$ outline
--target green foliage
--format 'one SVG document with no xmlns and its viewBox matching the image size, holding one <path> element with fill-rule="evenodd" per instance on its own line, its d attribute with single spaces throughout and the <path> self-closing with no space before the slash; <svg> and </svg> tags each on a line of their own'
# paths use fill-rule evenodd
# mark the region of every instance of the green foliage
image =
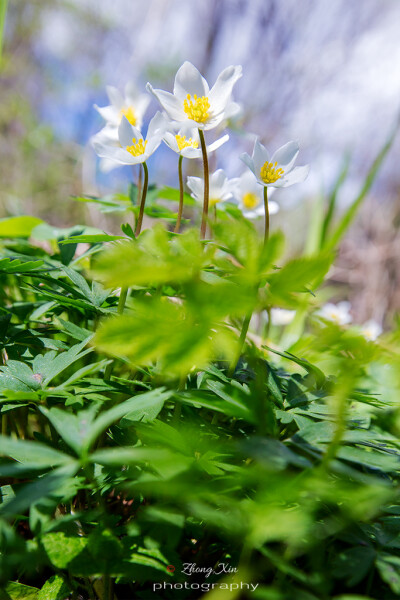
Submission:
<svg viewBox="0 0 400 600">
<path fill-rule="evenodd" d="M 382 382 L 398 379 L 397 333 L 373 344 L 355 331 L 312 316 L 320 298 L 320 287 L 334 257 L 325 249 L 286 260 L 282 233 L 273 233 L 265 246 L 255 228 L 232 209 L 212 225 L 212 240 L 202 243 L 195 228 L 174 235 L 159 225 L 135 238 L 127 225 L 122 236 L 112 236 L 80 226 L 59 230 L 42 223 L 32 230 L 32 244 L 24 227 L 4 239 L 0 255 L 2 307 L 0 314 L 2 365 L 0 369 L 0 581 L 2 597 L 65 600 L 70 597 L 110 599 L 110 579 L 116 598 L 154 596 L 153 584 L 161 582 L 188 583 L 196 581 L 183 570 L 186 562 L 206 569 L 222 563 L 238 569 L 236 574 L 195 575 L 200 583 L 258 582 L 256 592 L 242 590 L 242 598 L 325 600 L 392 600 L 400 595 L 399 409 L 396 393 Z M 251 322 L 248 336 L 241 332 L 253 313 L 262 318 L 273 306 L 298 309 L 306 329 L 287 350 L 279 344 L 278 325 Z M 136 210 L 137 191 L 133 186 L 127 195 L 97 200 L 104 209 Z M 154 191 L 148 210 L 159 216 L 157 196 L 176 201 L 172 190 Z M 182 589 L 182 598 L 198 598 L 205 590 Z M 90 245 L 82 256 L 75 254 L 80 243 Z M 176 590 L 165 589 L 162 597 L 174 599 Z M 230 591 L 218 590 L 219 598 L 233 597 Z M 332 224 L 328 214 L 324 227 L 328 233 Z M 35 240 L 50 242 L 44 250 Z"/>
</svg>

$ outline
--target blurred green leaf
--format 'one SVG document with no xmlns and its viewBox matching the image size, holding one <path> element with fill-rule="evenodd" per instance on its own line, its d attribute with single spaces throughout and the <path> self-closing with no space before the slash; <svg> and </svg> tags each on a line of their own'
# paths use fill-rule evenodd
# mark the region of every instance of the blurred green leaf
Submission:
<svg viewBox="0 0 400 600">
<path fill-rule="evenodd" d="M 17 216 L 15 217 L 11 217 L 0 219 L 0 238 L 28 238 L 31 234 L 32 230 L 43 221 L 37 217 L 25 216 Z"/>
</svg>

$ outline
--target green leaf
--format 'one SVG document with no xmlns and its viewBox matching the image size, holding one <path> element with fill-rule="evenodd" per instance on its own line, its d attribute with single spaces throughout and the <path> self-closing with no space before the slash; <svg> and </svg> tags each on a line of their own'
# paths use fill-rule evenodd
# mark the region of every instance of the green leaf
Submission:
<svg viewBox="0 0 400 600">
<path fill-rule="evenodd" d="M 158 197 L 164 199 L 179 203 L 179 199 L 180 193 L 179 189 L 174 188 L 166 186 L 158 190 Z M 184 205 L 191 206 L 196 206 L 196 201 L 188 194 L 184 192 Z"/>
<path fill-rule="evenodd" d="M 191 229 L 179 236 L 174 236 L 171 240 L 163 225 L 144 232 L 138 240 L 119 244 L 109 249 L 100 256 L 95 265 L 94 273 L 111 287 L 154 286 L 162 284 L 179 283 L 190 280 L 209 260 L 210 251 L 204 253 L 197 231 Z"/>
<path fill-rule="evenodd" d="M 24 464 L 35 464 L 42 467 L 52 467 L 66 463 L 71 461 L 71 457 L 59 451 L 36 441 L 18 440 L 0 435 L 0 454 L 6 456 L 10 457 Z"/>
<path fill-rule="evenodd" d="M 62 532 L 55 532 L 51 533 L 48 533 L 43 536 L 41 541 L 45 551 L 51 563 L 58 569 L 67 569 L 72 561 L 78 557 L 86 547 L 88 543 L 88 539 L 80 536 L 69 536 Z"/>
<path fill-rule="evenodd" d="M 160 388 L 135 396 L 123 402 L 104 412 L 90 425 L 85 445 L 87 449 L 93 444 L 99 435 L 113 423 L 129 414 L 130 421 L 134 419 L 132 415 L 136 415 L 138 419 L 153 407 L 155 406 L 159 407 L 160 402 L 164 402 L 173 395 L 173 391 L 165 390 L 165 388 Z"/>
<path fill-rule="evenodd" d="M 71 592 L 70 588 L 63 578 L 58 575 L 53 575 L 47 580 L 39 592 L 36 600 L 64 600 L 68 597 Z"/>
<path fill-rule="evenodd" d="M 384 552 L 380 552 L 376 561 L 376 566 L 383 581 L 384 581 L 388 584 L 390 588 L 396 595 L 400 595 L 400 557 L 395 555 L 389 554 Z"/>
<path fill-rule="evenodd" d="M 85 446 L 89 433 L 97 408 L 93 407 L 85 411 L 81 411 L 76 415 L 56 407 L 49 409 L 42 406 L 40 410 L 52 424 L 62 438 L 79 456 Z"/>
<path fill-rule="evenodd" d="M 240 290 L 228 283 L 210 290 L 205 289 L 191 300 L 190 305 L 173 303 L 166 298 L 150 298 L 136 299 L 133 306 L 133 314 L 128 314 L 107 320 L 98 330 L 94 341 L 97 347 L 111 354 L 127 356 L 136 365 L 148 365 L 157 359 L 159 371 L 168 372 L 179 375 L 192 369 L 206 365 L 209 360 L 216 356 L 231 356 L 236 342 L 234 333 L 218 323 L 219 311 L 223 312 L 236 309 L 235 303 L 241 304 Z M 211 304 L 207 297 L 211 297 L 216 304 Z M 248 307 L 244 298 L 244 307 Z M 202 310 L 197 309 L 201 306 Z M 211 314 L 215 311 L 216 315 Z"/>
<path fill-rule="evenodd" d="M 126 239 L 124 236 L 113 235 L 103 234 L 96 234 L 94 235 L 77 235 L 67 239 L 61 240 L 60 244 L 64 245 L 69 244 L 76 244 L 80 243 L 95 244 L 103 243 Z"/>
<path fill-rule="evenodd" d="M 282 302 L 289 302 L 296 299 L 295 294 L 308 291 L 308 286 L 316 287 L 320 284 L 331 266 L 334 257 L 333 254 L 322 254 L 317 256 L 293 259 L 276 272 L 270 275 L 268 279 L 271 302 L 278 305 Z"/>
<path fill-rule="evenodd" d="M 16 582 L 10 582 L 6 585 L 5 589 L 6 595 L 5 600 L 39 600 L 38 595 L 39 591 L 38 588 L 33 587 Z"/>
<path fill-rule="evenodd" d="M 360 207 L 370 190 L 388 153 L 390 150 L 397 135 L 400 123 L 398 120 L 389 136 L 387 140 L 376 157 L 368 173 L 359 195 L 357 197 L 341 218 L 339 223 L 331 236 L 326 238 L 324 247 L 328 249 L 334 249 L 338 243 L 348 229 L 355 217 Z"/>
<path fill-rule="evenodd" d="M 41 373 L 44 379 L 43 385 L 46 386 L 57 376 L 75 362 L 94 350 L 91 348 L 83 350 L 90 340 L 92 335 L 79 344 L 73 346 L 68 350 L 59 354 L 50 360 L 46 356 L 42 357 L 39 364 L 37 356 L 34 362 L 37 366 L 36 372 Z"/>
<path fill-rule="evenodd" d="M 368 574 L 373 566 L 376 553 L 372 547 L 366 546 L 362 546 L 360 547 L 354 547 L 339 553 L 334 559 L 333 564 L 333 575 L 338 578 L 346 579 L 346 582 L 349 587 L 353 587 L 362 581 Z"/>
<path fill-rule="evenodd" d="M 24 512 L 35 502 L 52 495 L 56 494 L 63 484 L 70 478 L 74 476 L 79 468 L 78 462 L 71 462 L 66 464 L 47 474 L 21 487 L 15 497 L 0 507 L 0 514 L 7 518 Z"/>
<path fill-rule="evenodd" d="M 30 272 L 34 270 L 38 270 L 43 264 L 43 260 L 27 261 L 23 261 L 19 259 L 15 258 L 5 258 L 0 260 L 0 272 L 17 274 Z"/>
<path fill-rule="evenodd" d="M 0 238 L 28 238 L 31 234 L 32 230 L 39 224 L 43 222 L 41 219 L 29 216 L 18 216 L 16 217 L 12 217 L 0 219 Z"/>
</svg>

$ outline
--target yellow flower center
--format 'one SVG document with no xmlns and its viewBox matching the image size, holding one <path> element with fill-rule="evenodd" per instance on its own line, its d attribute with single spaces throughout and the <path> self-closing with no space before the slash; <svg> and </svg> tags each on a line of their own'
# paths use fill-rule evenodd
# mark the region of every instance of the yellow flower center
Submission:
<svg viewBox="0 0 400 600">
<path fill-rule="evenodd" d="M 198 148 L 198 142 L 192 139 L 193 138 L 186 139 L 186 136 L 175 135 L 178 146 L 179 151 L 187 147 L 192 147 L 196 149 Z"/>
<path fill-rule="evenodd" d="M 273 163 L 266 161 L 261 169 L 260 176 L 262 180 L 266 183 L 274 183 L 284 175 L 284 170 L 281 168 L 277 168 L 277 162 Z"/>
<path fill-rule="evenodd" d="M 138 142 L 135 137 L 132 140 L 133 144 L 131 146 L 127 146 L 125 149 L 135 157 L 137 157 L 143 155 L 145 151 L 147 143 L 147 141 L 143 141 L 141 138 Z"/>
<path fill-rule="evenodd" d="M 204 123 L 208 120 L 209 116 L 210 103 L 208 97 L 204 96 L 198 98 L 196 94 L 193 97 L 193 101 L 189 93 L 184 101 L 184 111 L 189 119 L 196 121 L 198 123 Z"/>
<path fill-rule="evenodd" d="M 257 207 L 260 201 L 259 197 L 255 194 L 250 192 L 248 192 L 243 195 L 242 200 L 243 206 L 247 209 L 253 209 Z"/>
<path fill-rule="evenodd" d="M 122 116 L 125 116 L 131 125 L 135 126 L 137 121 L 136 115 L 133 107 L 131 106 L 121 108 L 120 115 L 122 119 Z"/>
</svg>

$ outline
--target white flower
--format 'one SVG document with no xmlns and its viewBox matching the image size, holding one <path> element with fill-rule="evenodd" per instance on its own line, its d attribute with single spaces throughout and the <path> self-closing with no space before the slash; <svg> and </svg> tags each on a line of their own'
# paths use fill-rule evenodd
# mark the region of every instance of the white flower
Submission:
<svg viewBox="0 0 400 600">
<path fill-rule="evenodd" d="M 329 320 L 339 325 L 343 325 L 348 324 L 352 322 L 352 318 L 350 312 L 351 307 L 350 303 L 346 301 L 342 301 L 336 305 L 332 303 L 328 303 L 322 307 L 320 311 L 316 314 L 321 317 L 325 319 Z"/>
<path fill-rule="evenodd" d="M 368 320 L 361 328 L 361 332 L 364 337 L 369 341 L 374 341 L 382 334 L 383 330 L 382 326 L 374 320 Z"/>
<path fill-rule="evenodd" d="M 241 175 L 238 181 L 238 185 L 234 193 L 235 198 L 238 202 L 239 207 L 246 218 L 253 219 L 265 214 L 265 211 L 263 195 L 263 189 L 258 182 L 253 173 L 247 171 Z M 269 214 L 276 214 L 279 210 L 278 203 L 268 200 Z M 274 190 L 271 190 L 271 196 Z"/>
<path fill-rule="evenodd" d="M 176 133 L 173 129 L 168 131 L 164 134 L 164 142 L 175 152 L 181 155 L 185 158 L 191 159 L 196 158 L 201 158 L 202 154 L 200 144 L 198 129 L 183 127 Z M 229 135 L 225 135 L 206 147 L 208 155 L 213 152 L 229 140 Z"/>
<path fill-rule="evenodd" d="M 242 74 L 242 66 L 230 66 L 223 70 L 218 77 L 216 82 L 210 90 L 207 82 L 194 65 L 186 61 L 179 69 L 175 78 L 173 94 L 167 92 L 163 90 L 155 89 L 148 82 L 145 88 L 155 96 L 171 120 L 185 123 L 201 129 L 208 130 L 218 126 L 226 117 L 226 110 L 232 111 L 232 101 L 231 97 L 233 86 Z"/>
<path fill-rule="evenodd" d="M 125 95 L 123 96 L 117 88 L 111 86 L 107 86 L 106 90 L 110 101 L 110 105 L 103 107 L 94 106 L 105 120 L 110 132 L 113 130 L 116 141 L 118 140 L 118 135 L 117 131 L 123 116 L 125 116 L 131 124 L 140 130 L 141 128 L 144 114 L 149 104 L 150 100 L 147 94 L 140 94 L 132 83 L 128 83 L 125 88 Z"/>
<path fill-rule="evenodd" d="M 284 326 L 290 324 L 293 320 L 295 316 L 296 312 L 295 310 L 291 310 L 279 308 L 272 308 L 270 312 L 271 316 L 271 324 L 278 326 Z"/>
<path fill-rule="evenodd" d="M 94 149 L 100 157 L 112 160 L 119 164 L 128 165 L 132 165 L 145 162 L 150 157 L 160 144 L 167 124 L 162 114 L 159 111 L 152 119 L 149 124 L 146 138 L 145 140 L 138 129 L 130 124 L 126 117 L 122 118 L 119 128 L 118 127 L 119 146 L 103 140 L 93 142 Z"/>
<path fill-rule="evenodd" d="M 220 169 L 211 174 L 209 182 L 209 200 L 210 206 L 215 205 L 220 202 L 223 202 L 232 198 L 234 189 L 237 184 L 237 179 L 233 179 L 229 180 L 223 170 Z M 191 196 L 199 202 L 203 202 L 204 192 L 204 180 L 201 178 L 191 176 L 187 178 L 187 184 L 192 193 Z"/>
<path fill-rule="evenodd" d="M 308 165 L 300 167 L 292 168 L 299 152 L 299 147 L 297 142 L 291 141 L 280 148 L 269 159 L 269 154 L 266 148 L 256 139 L 251 158 L 247 153 L 241 155 L 241 159 L 250 169 L 254 174 L 261 185 L 268 187 L 286 187 L 304 181 L 308 175 L 309 169 Z"/>
</svg>

